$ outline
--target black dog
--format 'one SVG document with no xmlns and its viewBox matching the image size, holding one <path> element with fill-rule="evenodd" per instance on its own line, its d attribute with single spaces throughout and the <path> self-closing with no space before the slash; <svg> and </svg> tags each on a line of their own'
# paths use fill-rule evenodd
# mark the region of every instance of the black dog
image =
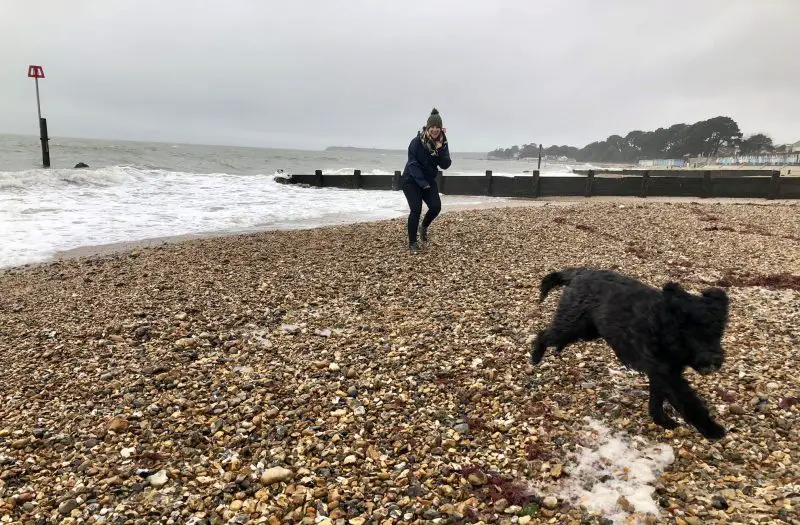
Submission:
<svg viewBox="0 0 800 525">
<path fill-rule="evenodd" d="M 556 286 L 566 285 L 553 320 L 547 329 L 539 332 L 531 347 L 531 360 L 534 365 L 539 363 L 548 347 L 555 346 L 557 353 L 572 342 L 602 338 L 608 343 L 623 364 L 646 374 L 649 379 L 649 412 L 655 423 L 666 428 L 675 428 L 678 424 L 664 413 L 663 402 L 667 399 L 684 419 L 708 439 L 720 439 L 726 434 L 725 429 L 713 420 L 701 399 L 681 375 L 687 365 L 705 375 L 720 369 L 725 358 L 721 340 L 727 324 L 729 299 L 725 291 L 719 288 L 705 289 L 700 296 L 687 293 L 678 283 L 668 282 L 661 291 L 613 271 L 584 268 L 568 268 L 563 271 L 550 273 L 541 282 L 540 303 L 544 300 L 550 290 Z"/>
</svg>

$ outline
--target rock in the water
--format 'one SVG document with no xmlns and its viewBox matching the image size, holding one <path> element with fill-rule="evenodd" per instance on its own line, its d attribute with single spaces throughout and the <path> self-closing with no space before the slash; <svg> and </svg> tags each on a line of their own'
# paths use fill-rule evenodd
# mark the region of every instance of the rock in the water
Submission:
<svg viewBox="0 0 800 525">
<path fill-rule="evenodd" d="M 85 168 L 89 168 L 89 165 L 83 162 L 79 162 L 73 167 L 76 169 Z"/>
</svg>

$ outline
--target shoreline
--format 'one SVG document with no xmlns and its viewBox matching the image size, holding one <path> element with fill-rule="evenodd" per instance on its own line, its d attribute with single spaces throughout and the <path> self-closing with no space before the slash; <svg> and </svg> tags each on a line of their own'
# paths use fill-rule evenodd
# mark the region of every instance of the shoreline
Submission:
<svg viewBox="0 0 800 525">
<path fill-rule="evenodd" d="M 88 259 L 124 254 L 139 249 L 148 249 L 169 245 L 220 238 L 232 238 L 274 231 L 283 231 L 321 229 L 358 224 L 373 223 L 404 219 L 407 213 L 404 209 L 394 218 L 361 220 L 350 217 L 329 221 L 308 220 L 239 230 L 230 230 L 151 237 L 118 242 L 83 245 L 55 252 L 46 260 L 5 267 L 0 267 L 0 274 L 25 270 L 71 260 Z M 443 204 L 441 217 L 446 214 L 474 210 L 546 206 L 579 206 L 583 204 L 604 203 L 615 203 L 623 205 L 657 203 L 733 204 L 738 205 L 748 204 L 759 206 L 799 206 L 798 202 L 793 200 L 737 199 L 686 197 L 650 197 L 646 198 L 617 196 L 603 197 L 541 197 L 536 199 L 515 197 L 482 197 L 442 195 Z M 451 204 L 446 203 L 447 198 L 462 200 L 475 198 L 474 202 L 458 202 Z"/>
</svg>

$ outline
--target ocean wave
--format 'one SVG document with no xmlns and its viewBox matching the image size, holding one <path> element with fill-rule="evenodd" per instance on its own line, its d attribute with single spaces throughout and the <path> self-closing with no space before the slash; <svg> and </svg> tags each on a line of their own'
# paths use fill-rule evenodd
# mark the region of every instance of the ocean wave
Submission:
<svg viewBox="0 0 800 525">
<path fill-rule="evenodd" d="M 200 173 L 176 171 L 157 166 L 142 166 L 123 165 L 100 168 L 66 169 L 35 169 L 20 171 L 0 171 L 0 191 L 20 191 L 33 192 L 71 187 L 100 188 L 129 185 L 133 185 L 165 178 L 179 179 L 200 178 L 216 178 L 220 177 L 235 178 L 244 176 L 225 173 Z M 262 177 L 272 179 L 279 174 L 277 171 L 271 174 L 258 174 L 249 176 Z"/>
<path fill-rule="evenodd" d="M 36 191 L 46 188 L 54 188 L 66 186 L 101 187 L 115 186 L 128 182 L 140 181 L 147 174 L 142 170 L 134 167 L 122 166 L 116 166 L 107 168 L 91 169 L 36 169 L 13 172 L 0 172 L 0 190 L 23 190 Z"/>
</svg>

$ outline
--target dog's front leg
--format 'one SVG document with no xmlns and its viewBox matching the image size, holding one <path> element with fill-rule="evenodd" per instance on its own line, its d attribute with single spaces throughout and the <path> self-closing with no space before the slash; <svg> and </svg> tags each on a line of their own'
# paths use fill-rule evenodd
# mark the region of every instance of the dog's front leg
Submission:
<svg viewBox="0 0 800 525">
<path fill-rule="evenodd" d="M 531 344 L 530 354 L 531 364 L 537 365 L 541 362 L 548 345 L 548 334 L 547 330 L 542 330 L 537 335 L 533 342 Z"/>
<path fill-rule="evenodd" d="M 649 392 L 650 396 L 649 401 L 649 412 L 654 422 L 658 425 L 668 429 L 675 429 L 679 424 L 673 419 L 666 415 L 663 404 L 665 400 L 665 396 L 659 385 L 659 380 L 650 378 L 649 383 Z"/>
<path fill-rule="evenodd" d="M 706 439 L 719 439 L 725 436 L 726 432 L 724 428 L 712 419 L 703 401 L 681 375 L 674 375 L 667 380 L 667 388 L 663 389 L 668 400 L 688 423 L 695 427 Z"/>
</svg>

